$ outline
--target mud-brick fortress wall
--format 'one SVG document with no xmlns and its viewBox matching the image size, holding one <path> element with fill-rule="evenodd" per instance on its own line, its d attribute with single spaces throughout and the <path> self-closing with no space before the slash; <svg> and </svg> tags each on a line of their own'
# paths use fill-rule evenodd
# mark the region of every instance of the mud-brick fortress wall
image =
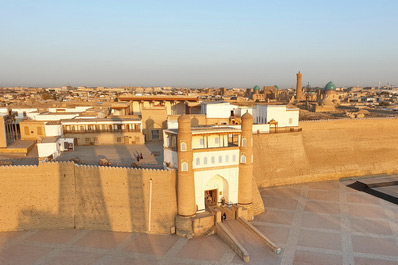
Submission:
<svg viewBox="0 0 398 265">
<path fill-rule="evenodd" d="M 81 229 L 85 228 L 92 229 L 132 232 L 145 232 L 150 231 L 156 233 L 170 233 L 170 229 L 175 226 L 175 216 L 177 211 L 176 192 L 176 176 L 175 171 L 104 167 L 88 166 L 80 166 L 75 170 L 76 184 L 76 228 Z M 152 184 L 151 217 L 149 217 L 150 193 L 150 181 L 152 178 Z M 149 230 L 149 221 L 151 224 Z"/>
<path fill-rule="evenodd" d="M 33 229 L 65 229 L 69 228 L 111 230 L 116 231 L 166 233 L 170 233 L 170 229 L 176 225 L 174 219 L 177 210 L 176 197 L 176 171 L 88 166 L 76 165 L 71 162 L 52 162 L 48 163 L 41 163 L 37 166 L 0 166 L 0 231 L 7 231 Z M 150 194 L 150 183 L 152 179 L 152 185 L 151 216 L 149 216 Z"/>
<path fill-rule="evenodd" d="M 295 133 L 285 133 L 254 135 L 254 175 L 257 185 L 261 187 L 325 180 L 334 180 L 345 177 L 398 173 L 398 119 L 352 119 L 300 122 L 301 132 Z"/>
</svg>

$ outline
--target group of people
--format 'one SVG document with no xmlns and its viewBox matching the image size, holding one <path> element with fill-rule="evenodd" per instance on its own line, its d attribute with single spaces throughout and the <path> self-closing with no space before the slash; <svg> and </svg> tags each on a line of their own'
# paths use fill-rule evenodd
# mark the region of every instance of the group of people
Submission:
<svg viewBox="0 0 398 265">
<path fill-rule="evenodd" d="M 213 198 L 211 194 L 211 191 L 206 191 L 205 196 L 206 203 L 210 205 L 217 203 L 216 201 L 213 201 Z M 225 198 L 223 197 L 221 197 L 220 202 L 223 207 L 225 204 Z"/>
<path fill-rule="evenodd" d="M 141 161 L 139 160 L 141 159 L 142 161 L 143 157 L 143 155 L 141 152 L 138 156 L 137 154 L 137 162 Z"/>
</svg>

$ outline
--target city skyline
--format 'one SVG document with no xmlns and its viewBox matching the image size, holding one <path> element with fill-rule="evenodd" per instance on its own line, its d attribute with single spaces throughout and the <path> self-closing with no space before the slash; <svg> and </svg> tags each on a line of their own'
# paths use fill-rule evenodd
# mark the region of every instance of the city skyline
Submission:
<svg viewBox="0 0 398 265">
<path fill-rule="evenodd" d="M 67 85 L 106 86 L 162 86 L 185 87 L 252 87 L 256 85 L 277 85 L 283 88 L 295 87 L 295 74 L 300 70 L 303 74 L 303 85 L 323 86 L 331 80 L 338 86 L 373 86 L 390 84 L 398 86 L 398 78 L 395 73 L 398 66 L 398 51 L 393 47 L 398 38 L 393 33 L 398 20 L 393 13 L 398 5 L 395 1 L 360 1 L 321 3 L 315 1 L 266 3 L 251 1 L 243 3 L 237 1 L 189 3 L 178 1 L 167 3 L 156 1 L 141 3 L 131 3 L 124 1 L 114 3 L 87 1 L 83 3 L 75 1 L 63 3 L 21 1 L 17 3 L 3 1 L 0 13 L 3 19 L 0 29 L 2 33 L 0 71 L 0 86 L 21 86 L 46 87 Z"/>
</svg>

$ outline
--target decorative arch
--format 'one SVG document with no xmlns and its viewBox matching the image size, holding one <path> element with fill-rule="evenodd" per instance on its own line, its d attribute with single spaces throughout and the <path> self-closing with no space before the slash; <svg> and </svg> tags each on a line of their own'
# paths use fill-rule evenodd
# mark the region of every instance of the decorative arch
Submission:
<svg viewBox="0 0 398 265">
<path fill-rule="evenodd" d="M 229 200 L 228 195 L 229 197 L 229 191 L 228 193 L 229 185 L 229 184 L 227 180 L 223 177 L 217 174 L 208 181 L 205 186 L 205 191 L 213 190 L 217 190 L 217 202 L 221 202 L 221 198 L 225 198 L 225 202 L 228 202 Z"/>
</svg>

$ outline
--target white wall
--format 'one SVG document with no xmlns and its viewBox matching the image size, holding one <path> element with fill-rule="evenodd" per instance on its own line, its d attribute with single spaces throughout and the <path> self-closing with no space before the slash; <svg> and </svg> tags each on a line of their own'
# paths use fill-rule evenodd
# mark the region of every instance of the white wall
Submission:
<svg viewBox="0 0 398 265">
<path fill-rule="evenodd" d="M 269 133 L 270 129 L 270 125 L 268 124 L 253 124 L 252 130 L 253 134 L 257 134 L 258 132 L 263 133 Z"/>
<path fill-rule="evenodd" d="M 177 152 L 173 151 L 169 149 L 165 148 L 164 151 L 164 162 L 169 163 L 175 168 L 178 169 L 178 157 Z"/>
<path fill-rule="evenodd" d="M 194 171 L 195 195 L 196 203 L 198 207 L 198 211 L 202 211 L 205 210 L 205 200 L 204 196 L 205 190 L 210 189 L 218 189 L 219 192 L 222 191 L 227 204 L 233 204 L 238 203 L 238 195 L 239 173 L 239 167 L 233 167 L 229 168 L 219 169 L 204 171 Z M 210 180 L 217 175 L 225 179 L 227 183 L 227 188 L 219 182 L 217 181 L 209 183 Z M 218 193 L 218 199 L 220 200 L 221 196 Z"/>
<path fill-rule="evenodd" d="M 58 124 L 54 125 L 47 125 L 46 123 L 45 128 L 45 134 L 47 137 L 52 136 L 61 136 L 63 133 L 62 129 L 62 125 Z"/>
<path fill-rule="evenodd" d="M 287 114 L 288 123 L 290 118 L 292 119 L 292 124 L 289 123 L 288 127 L 289 126 L 297 126 L 295 127 L 299 126 L 299 110 L 297 109 L 287 109 L 287 112 L 288 116 Z"/>
<path fill-rule="evenodd" d="M 58 121 L 62 119 L 72 119 L 79 115 L 77 114 L 53 114 L 55 115 L 47 114 L 38 114 L 40 115 L 36 115 L 33 117 L 35 120 L 42 121 Z M 28 115 L 30 115 L 29 113 Z"/>
<path fill-rule="evenodd" d="M 213 103 L 208 103 L 206 104 L 201 104 L 202 108 L 201 114 L 206 114 L 207 119 L 208 118 L 229 118 L 231 115 L 231 111 L 236 109 L 239 107 L 235 105 L 231 105 L 230 103 L 217 103 L 211 104 Z"/>
<path fill-rule="evenodd" d="M 215 151 L 211 152 L 210 150 L 207 152 L 194 152 L 193 155 L 193 169 L 206 168 L 224 166 L 239 165 L 239 149 L 232 149 L 234 150 Z M 197 164 L 197 159 L 199 159 L 199 164 Z M 207 164 L 205 164 L 205 159 L 207 159 Z M 221 163 L 220 160 L 220 156 L 221 158 Z M 214 159 L 214 164 L 213 161 L 213 157 Z"/>
<path fill-rule="evenodd" d="M 278 121 L 278 127 L 294 127 L 298 126 L 299 122 L 299 109 L 287 109 L 285 105 L 257 105 L 257 114 L 254 119 L 254 123 L 261 124 L 267 123 L 272 120 Z"/>
<path fill-rule="evenodd" d="M 172 120 L 168 119 L 167 121 L 167 125 L 168 129 L 178 129 L 178 120 Z"/>
<path fill-rule="evenodd" d="M 193 136 L 192 139 L 192 148 L 195 149 L 208 148 L 227 147 L 228 145 L 228 135 L 220 135 L 208 134 L 210 135 L 200 136 Z M 204 144 L 201 144 L 201 139 L 203 139 L 202 143 Z"/>
<path fill-rule="evenodd" d="M 74 138 L 61 138 L 57 141 L 58 143 L 58 144 L 60 151 L 68 151 L 68 150 L 64 148 L 64 144 L 65 142 L 73 144 L 73 151 L 74 149 Z"/>
<path fill-rule="evenodd" d="M 38 152 L 38 156 L 41 157 L 47 157 L 51 155 L 53 155 L 55 159 L 59 154 L 59 147 L 56 141 L 53 143 L 39 143 L 37 144 Z"/>
<path fill-rule="evenodd" d="M 254 122 L 255 120 L 255 118 L 257 114 L 256 113 L 256 107 L 241 106 L 235 110 L 235 114 L 237 117 L 241 117 L 242 116 L 247 112 L 253 116 Z"/>
</svg>

